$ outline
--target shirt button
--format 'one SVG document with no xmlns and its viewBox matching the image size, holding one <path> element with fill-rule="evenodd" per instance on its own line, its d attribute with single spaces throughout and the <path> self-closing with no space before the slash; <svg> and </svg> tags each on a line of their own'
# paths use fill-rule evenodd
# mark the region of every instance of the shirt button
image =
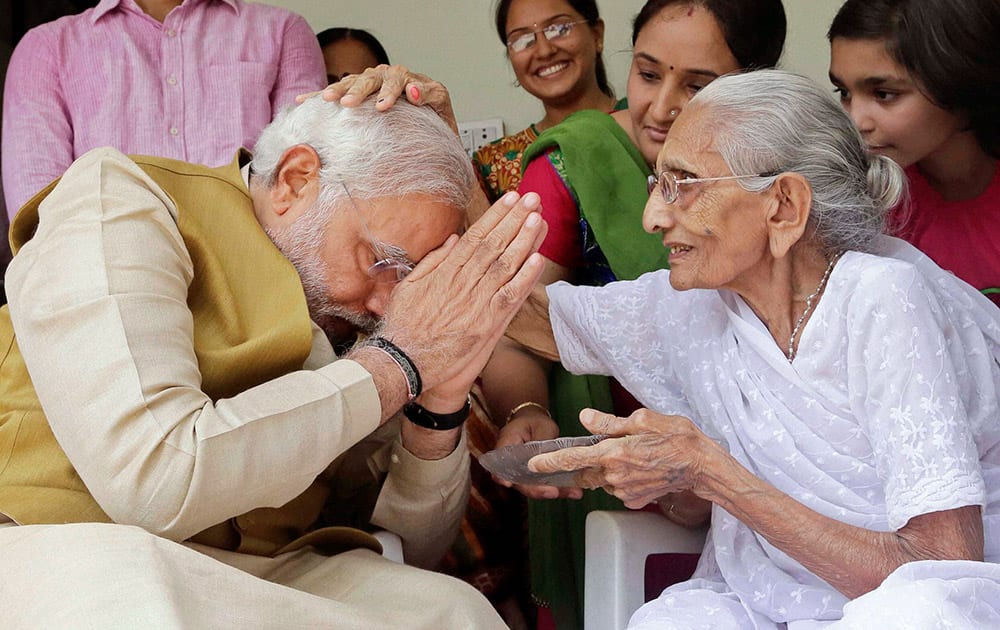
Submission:
<svg viewBox="0 0 1000 630">
<path fill-rule="evenodd" d="M 398 455 L 396 454 L 392 454 L 390 458 L 393 464 L 398 464 L 400 463 L 400 459 Z"/>
<path fill-rule="evenodd" d="M 177 84 L 177 80 L 174 76 L 170 76 L 167 80 L 168 84 L 172 85 L 176 85 Z"/>
<path fill-rule="evenodd" d="M 169 129 L 169 133 L 174 136 L 178 135 L 179 131 L 176 127 L 172 127 Z"/>
<path fill-rule="evenodd" d="M 168 38 L 169 37 L 173 38 L 176 34 L 176 31 L 172 29 L 171 29 L 167 31 Z"/>
</svg>

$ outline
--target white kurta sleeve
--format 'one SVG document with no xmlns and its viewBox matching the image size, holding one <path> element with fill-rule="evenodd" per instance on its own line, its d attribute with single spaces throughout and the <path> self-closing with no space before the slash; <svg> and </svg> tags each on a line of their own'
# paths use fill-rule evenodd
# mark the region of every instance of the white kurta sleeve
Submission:
<svg viewBox="0 0 1000 630">
<path fill-rule="evenodd" d="M 870 442 L 877 472 L 884 485 L 888 525 L 897 530 L 915 515 L 985 503 L 985 489 L 969 406 L 978 406 L 996 392 L 981 391 L 982 386 L 993 388 L 995 364 L 981 334 L 978 340 L 952 318 L 914 267 L 896 262 L 874 268 L 861 278 L 847 310 L 849 394 L 852 406 Z"/>
<path fill-rule="evenodd" d="M 100 506 L 116 522 L 135 525 L 179 541 L 226 519 L 262 506 L 278 507 L 301 493 L 337 456 L 377 428 L 382 410 L 371 376 L 359 364 L 344 360 L 289 374 L 214 404 L 203 391 L 193 344 L 193 321 L 186 300 L 193 267 L 176 226 L 171 199 L 130 160 L 112 149 L 98 149 L 77 160 L 42 205 L 37 233 L 22 249 L 6 275 L 11 315 L 18 341 L 39 398 L 56 438 Z"/>
<path fill-rule="evenodd" d="M 600 288 L 571 285 L 565 282 L 558 282 L 547 287 L 547 293 L 550 301 L 549 316 L 562 365 L 570 372 L 578 374 L 593 374 L 610 375 L 610 367 L 604 359 L 601 349 L 603 338 L 599 321 L 595 314 L 598 309 L 598 304 L 603 298 Z"/>
<path fill-rule="evenodd" d="M 664 413 L 691 414 L 677 372 L 683 368 L 679 360 L 685 353 L 681 348 L 692 336 L 691 323 L 699 320 L 690 313 L 704 294 L 681 293 L 670 288 L 668 271 L 655 271 L 632 281 L 613 282 L 602 287 L 578 287 L 562 282 L 548 286 L 550 320 L 563 366 L 572 373 L 613 376 L 646 407 Z"/>
</svg>

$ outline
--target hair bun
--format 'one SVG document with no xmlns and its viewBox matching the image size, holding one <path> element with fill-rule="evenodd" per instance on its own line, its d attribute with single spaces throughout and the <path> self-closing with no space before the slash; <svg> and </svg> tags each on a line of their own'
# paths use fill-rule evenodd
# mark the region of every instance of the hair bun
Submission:
<svg viewBox="0 0 1000 630">
<path fill-rule="evenodd" d="M 877 209 L 885 213 L 900 204 L 905 198 L 907 190 L 906 178 L 902 169 L 891 159 L 883 155 L 872 155 L 869 160 L 867 175 L 867 189 Z"/>
</svg>

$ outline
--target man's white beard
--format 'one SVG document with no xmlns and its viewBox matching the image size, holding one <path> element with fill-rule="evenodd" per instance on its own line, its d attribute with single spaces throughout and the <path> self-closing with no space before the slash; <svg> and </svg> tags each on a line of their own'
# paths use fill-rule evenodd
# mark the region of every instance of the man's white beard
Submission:
<svg viewBox="0 0 1000 630">
<path fill-rule="evenodd" d="M 327 294 L 327 277 L 325 269 L 321 265 L 318 253 L 325 235 L 323 230 L 318 230 L 306 220 L 300 218 L 287 229 L 280 231 L 264 228 L 268 235 L 282 254 L 292 263 L 300 277 L 311 319 L 336 343 L 347 341 L 353 333 L 361 332 L 369 335 L 375 332 L 381 324 L 381 318 L 364 313 L 358 313 L 332 301 Z"/>
<path fill-rule="evenodd" d="M 381 323 L 380 318 L 368 314 L 358 313 L 342 306 L 329 299 L 326 293 L 326 274 L 319 267 L 315 253 L 302 260 L 289 259 L 296 268 L 302 283 L 311 318 L 321 327 L 334 342 L 342 342 L 353 333 L 360 332 L 370 335 L 376 331 Z"/>
</svg>

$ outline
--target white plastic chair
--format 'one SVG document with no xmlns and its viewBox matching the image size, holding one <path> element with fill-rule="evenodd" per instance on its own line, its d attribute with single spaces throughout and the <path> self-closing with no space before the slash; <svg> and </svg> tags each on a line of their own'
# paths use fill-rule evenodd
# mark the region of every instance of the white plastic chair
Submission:
<svg viewBox="0 0 1000 630">
<path fill-rule="evenodd" d="M 404 559 L 401 540 L 400 536 L 392 532 L 385 530 L 381 530 L 374 532 L 374 536 L 381 544 L 383 549 L 382 556 L 400 564 L 404 564 Z"/>
<path fill-rule="evenodd" d="M 631 615 L 644 603 L 646 556 L 660 553 L 701 553 L 708 528 L 693 530 L 675 524 L 660 514 L 640 511 L 595 511 L 587 515 L 585 534 L 585 567 L 584 630 L 620 630 L 625 628 Z"/>
</svg>

